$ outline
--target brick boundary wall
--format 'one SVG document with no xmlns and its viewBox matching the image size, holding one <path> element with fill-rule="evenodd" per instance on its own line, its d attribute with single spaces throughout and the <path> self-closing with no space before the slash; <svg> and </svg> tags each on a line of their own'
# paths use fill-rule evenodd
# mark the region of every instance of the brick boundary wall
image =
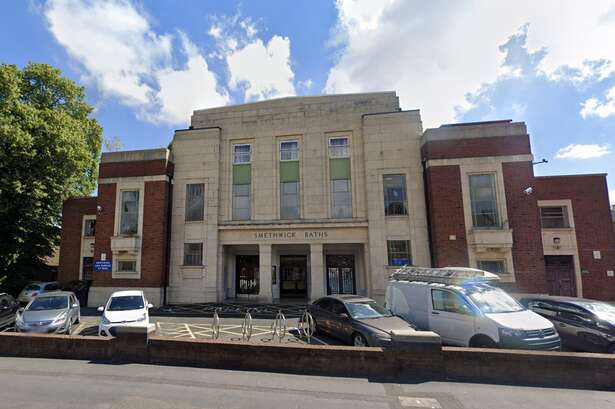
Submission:
<svg viewBox="0 0 615 409">
<path fill-rule="evenodd" d="M 447 380 L 533 386 L 572 387 L 599 390 L 615 390 L 615 356 L 603 354 L 477 349 L 451 347 L 425 348 L 413 343 L 401 349 L 361 348 L 340 346 L 290 345 L 257 345 L 205 340 L 182 340 L 159 337 L 122 339 L 82 336 L 43 335 L 2 333 L 0 337 L 0 356 L 73 359 L 100 361 L 129 362 L 183 366 L 204 367 L 331 376 L 366 377 L 372 379 L 419 380 Z"/>
</svg>

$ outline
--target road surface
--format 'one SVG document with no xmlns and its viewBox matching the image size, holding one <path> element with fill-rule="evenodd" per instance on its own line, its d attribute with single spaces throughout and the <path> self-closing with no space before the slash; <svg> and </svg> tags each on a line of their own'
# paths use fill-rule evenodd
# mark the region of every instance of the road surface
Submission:
<svg viewBox="0 0 615 409">
<path fill-rule="evenodd" d="M 513 409 L 538 408 L 576 409 L 580 408 L 607 409 L 615 408 L 615 393 L 564 389 L 535 388 L 438 382 L 411 384 L 380 383 L 362 379 L 294 375 L 130 364 L 126 365 L 114 365 L 81 361 L 0 357 L 0 408 L 47 408 L 129 409 L 264 408 L 270 409 L 311 408 L 321 409 L 336 408 L 360 409 L 375 408 L 434 408 L 438 409 L 481 408 Z"/>
</svg>

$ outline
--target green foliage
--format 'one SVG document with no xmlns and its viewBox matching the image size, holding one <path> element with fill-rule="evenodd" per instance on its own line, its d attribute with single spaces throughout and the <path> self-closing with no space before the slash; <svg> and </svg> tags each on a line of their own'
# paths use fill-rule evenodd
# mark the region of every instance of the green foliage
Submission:
<svg viewBox="0 0 615 409">
<path fill-rule="evenodd" d="M 36 272 L 44 269 L 43 258 L 50 255 L 59 241 L 62 204 L 69 197 L 90 195 L 96 187 L 97 165 L 102 143 L 102 130 L 96 120 L 89 116 L 94 109 L 85 102 L 84 89 L 61 75 L 60 71 L 48 65 L 31 63 L 21 70 L 13 65 L 0 64 L 0 276 L 7 275 L 5 287 L 10 290 L 20 286 Z"/>
</svg>

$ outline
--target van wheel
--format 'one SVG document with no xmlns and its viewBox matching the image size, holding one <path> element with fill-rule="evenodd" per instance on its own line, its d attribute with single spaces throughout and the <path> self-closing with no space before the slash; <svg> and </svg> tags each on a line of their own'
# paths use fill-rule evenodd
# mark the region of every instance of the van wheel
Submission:
<svg viewBox="0 0 615 409">
<path fill-rule="evenodd" d="M 352 341 L 353 339 L 353 346 L 358 347 L 367 347 L 368 345 L 367 341 L 364 336 L 358 333 L 355 333 L 353 336 Z"/>
<path fill-rule="evenodd" d="M 470 347 L 479 348 L 497 348 L 497 344 L 489 337 L 484 335 L 478 335 L 474 337 L 473 337 L 470 342 Z"/>
</svg>

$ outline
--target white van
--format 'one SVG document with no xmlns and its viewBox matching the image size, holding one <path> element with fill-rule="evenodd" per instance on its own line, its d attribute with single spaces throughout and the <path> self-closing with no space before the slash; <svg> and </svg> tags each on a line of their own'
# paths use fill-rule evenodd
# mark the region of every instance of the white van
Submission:
<svg viewBox="0 0 615 409">
<path fill-rule="evenodd" d="M 386 306 L 396 315 L 416 325 L 419 329 L 433 331 L 439 334 L 443 343 L 456 346 L 493 347 L 545 350 L 559 350 L 561 345 L 559 336 L 551 322 L 537 314 L 525 308 L 503 290 L 489 284 L 500 279 L 496 275 L 480 270 L 454 267 L 438 268 L 403 267 L 391 275 L 386 292 Z"/>
</svg>

